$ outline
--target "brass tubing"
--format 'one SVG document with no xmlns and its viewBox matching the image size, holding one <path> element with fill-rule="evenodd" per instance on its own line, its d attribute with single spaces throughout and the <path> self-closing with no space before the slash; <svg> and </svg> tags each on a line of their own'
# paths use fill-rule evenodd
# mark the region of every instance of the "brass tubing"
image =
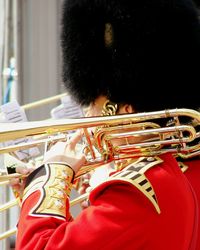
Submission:
<svg viewBox="0 0 200 250">
<path fill-rule="evenodd" d="M 92 147 L 92 142 L 91 142 L 89 134 L 87 129 L 85 128 L 84 127 L 84 132 L 88 145 L 89 146 L 92 158 L 95 159 L 96 158 L 95 155 L 94 151 Z"/>
<path fill-rule="evenodd" d="M 83 201 L 88 198 L 89 194 L 90 193 L 86 193 L 70 201 L 70 206 L 73 206 L 77 204 L 82 202 Z"/>
<path fill-rule="evenodd" d="M 171 109 L 173 110 L 152 112 L 146 113 L 128 114 L 112 116 L 96 117 L 92 117 L 72 119 L 63 119 L 51 121 L 47 120 L 43 121 L 38 121 L 18 123 L 2 123 L 0 130 L 0 141 L 5 141 L 12 140 L 25 137 L 44 134 L 54 134 L 60 132 L 65 132 L 68 130 L 76 130 L 82 128 L 87 128 L 91 127 L 102 126 L 115 125 L 120 123 L 137 122 L 141 122 L 150 119 L 164 118 L 176 116 L 188 116 L 197 120 L 200 124 L 200 113 L 194 110 L 186 109 Z"/>
<path fill-rule="evenodd" d="M 15 151 L 21 149 L 19 150 L 27 149 L 32 147 L 41 145 L 42 144 L 54 141 L 55 142 L 61 140 L 66 139 L 66 135 L 62 134 L 63 135 L 56 135 L 53 139 L 52 137 L 40 139 L 36 139 L 35 141 L 25 142 L 27 143 L 22 143 L 19 145 L 13 145 L 1 148 L 0 149 L 0 154 L 3 153 L 7 153 Z"/>
<path fill-rule="evenodd" d="M 3 211 L 15 206 L 19 204 L 18 203 L 17 199 L 14 199 L 10 201 L 5 204 L 0 206 L 0 212 L 4 212 Z M 89 194 L 87 193 L 85 194 L 84 194 L 78 197 L 71 201 L 70 202 L 70 206 L 73 206 L 83 201 L 87 198 L 88 198 Z"/>
<path fill-rule="evenodd" d="M 67 95 L 67 93 L 62 93 L 64 94 L 60 94 L 52 97 L 47 98 L 37 101 L 27 104 L 26 104 L 21 107 L 25 110 L 26 110 L 38 107 L 38 106 L 42 106 L 42 105 L 51 103 L 51 102 L 59 100 L 63 97 Z"/>
<path fill-rule="evenodd" d="M 0 186 L 7 185 L 9 184 L 9 181 L 5 180 L 7 181 L 0 181 Z"/>
<path fill-rule="evenodd" d="M 1 234 L 0 235 L 0 240 L 6 239 L 7 238 L 13 235 L 17 232 L 17 229 L 15 228 L 13 228 Z"/>
<path fill-rule="evenodd" d="M 7 181 L 14 178 L 21 178 L 28 177 L 18 173 L 12 173 L 14 174 L 0 175 L 0 183 L 6 181 Z"/>
<path fill-rule="evenodd" d="M 17 199 L 13 199 L 15 200 L 12 200 L 8 202 L 3 205 L 0 206 L 0 212 L 1 212 L 15 206 L 19 204 L 18 203 Z"/>
</svg>

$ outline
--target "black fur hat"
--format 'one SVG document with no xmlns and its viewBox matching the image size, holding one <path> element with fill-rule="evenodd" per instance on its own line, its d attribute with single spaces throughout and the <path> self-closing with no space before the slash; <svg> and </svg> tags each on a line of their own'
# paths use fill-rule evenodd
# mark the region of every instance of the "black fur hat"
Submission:
<svg viewBox="0 0 200 250">
<path fill-rule="evenodd" d="M 65 0 L 63 5 L 62 28 L 61 42 L 63 57 L 63 80 L 67 90 L 81 105 L 86 105 L 94 101 L 99 95 L 105 95 L 112 101 L 118 103 L 130 103 L 138 112 L 149 111 L 155 111 L 170 108 L 198 108 L 200 105 L 200 96 L 198 93 L 200 78 L 200 36 L 200 27 L 197 10 L 195 6 L 191 0 Z"/>
</svg>

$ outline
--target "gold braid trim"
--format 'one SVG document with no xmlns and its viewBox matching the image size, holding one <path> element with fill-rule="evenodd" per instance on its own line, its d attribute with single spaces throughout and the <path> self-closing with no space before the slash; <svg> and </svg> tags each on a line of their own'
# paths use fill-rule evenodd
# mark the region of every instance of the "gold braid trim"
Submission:
<svg viewBox="0 0 200 250">
<path fill-rule="evenodd" d="M 113 31 L 113 27 L 112 27 L 111 23 L 106 23 L 105 26 L 104 38 L 105 46 L 107 47 L 111 47 L 113 43 L 114 37 Z"/>
<path fill-rule="evenodd" d="M 107 100 L 104 104 L 102 110 L 102 116 L 111 116 L 116 115 L 118 107 L 118 106 L 117 104 L 112 102 L 109 100 Z"/>
<path fill-rule="evenodd" d="M 183 173 L 188 169 L 188 166 L 182 162 L 178 162 L 178 164 L 180 168 Z"/>
<path fill-rule="evenodd" d="M 151 157 L 145 158 L 143 157 L 138 161 L 125 168 L 120 172 L 113 175 L 114 176 L 109 177 L 109 180 L 114 180 L 112 179 L 125 181 L 130 183 L 133 185 L 145 195 L 150 201 L 153 205 L 159 215 L 161 213 L 156 196 L 156 195 L 153 188 L 151 184 L 147 178 L 144 174 L 147 170 L 163 162 L 159 157 Z"/>
<path fill-rule="evenodd" d="M 67 165 L 59 163 L 49 163 L 44 166 L 46 173 L 45 175 L 39 177 L 31 182 L 25 190 L 23 200 L 24 201 L 29 195 L 38 190 L 40 190 L 41 194 L 40 198 L 37 203 L 33 208 L 30 213 L 30 215 L 35 216 L 47 216 L 59 218 L 66 218 L 66 202 L 70 194 L 73 180 L 74 176 L 74 171 Z"/>
</svg>

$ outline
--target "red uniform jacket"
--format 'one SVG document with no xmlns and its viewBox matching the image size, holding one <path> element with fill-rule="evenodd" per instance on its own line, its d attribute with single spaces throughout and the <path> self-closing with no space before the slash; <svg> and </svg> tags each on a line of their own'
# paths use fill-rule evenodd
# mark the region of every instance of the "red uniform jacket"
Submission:
<svg viewBox="0 0 200 250">
<path fill-rule="evenodd" d="M 17 242 L 16 250 L 56 250 L 92 250 L 90 249 L 128 250 L 196 250 L 197 224 L 197 209 L 195 197 L 190 185 L 187 179 L 180 169 L 176 161 L 170 154 L 160 156 L 161 160 L 152 161 L 147 159 L 145 165 L 143 161 L 132 165 L 118 174 L 112 176 L 93 190 L 90 195 L 90 206 L 81 212 L 79 216 L 72 221 L 68 213 L 69 207 L 69 202 L 67 198 L 66 202 L 65 211 L 67 212 L 65 218 L 56 216 L 56 214 L 44 213 L 45 210 L 35 209 L 43 203 L 43 208 L 48 205 L 42 201 L 47 198 L 49 189 L 45 192 L 38 190 L 32 190 L 24 201 L 22 207 L 18 225 Z M 30 185 L 34 186 L 34 181 L 30 181 Z"/>
<path fill-rule="evenodd" d="M 185 173 L 186 176 L 191 184 L 192 187 L 196 195 L 198 203 L 199 210 L 198 223 L 199 227 L 198 232 L 198 236 L 196 250 L 200 250 L 200 159 L 196 159 L 192 160 L 189 160 L 185 162 L 186 166 L 188 166 L 188 168 Z"/>
</svg>

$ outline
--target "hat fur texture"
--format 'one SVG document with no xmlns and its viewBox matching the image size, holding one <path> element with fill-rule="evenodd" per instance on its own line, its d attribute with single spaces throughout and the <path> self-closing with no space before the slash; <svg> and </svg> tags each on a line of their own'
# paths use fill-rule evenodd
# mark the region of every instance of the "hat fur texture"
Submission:
<svg viewBox="0 0 200 250">
<path fill-rule="evenodd" d="M 197 90 L 199 85 L 200 77 L 200 66 L 198 62 L 200 54 L 200 26 L 196 7 L 191 0 L 92 0 L 66 0 L 63 5 L 61 42 L 63 61 L 63 79 L 66 89 L 79 104 L 83 105 L 87 105 L 94 101 L 99 95 L 106 95 L 112 102 L 132 104 L 137 112 L 150 111 L 155 111 L 170 108 L 195 108 L 199 107 L 199 95 Z"/>
</svg>

